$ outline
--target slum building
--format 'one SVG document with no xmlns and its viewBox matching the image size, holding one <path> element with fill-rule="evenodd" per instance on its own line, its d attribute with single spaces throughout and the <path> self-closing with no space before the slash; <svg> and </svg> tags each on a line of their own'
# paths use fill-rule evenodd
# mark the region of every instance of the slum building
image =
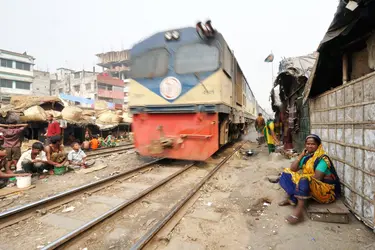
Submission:
<svg viewBox="0 0 375 250">
<path fill-rule="evenodd" d="M 357 8 L 347 8 L 345 1 L 340 1 L 337 11 L 329 28 L 318 48 L 318 58 L 304 91 L 304 103 L 308 103 L 310 107 L 311 132 L 320 135 L 325 148 L 335 165 L 343 186 L 343 193 L 345 202 L 352 212 L 365 223 L 373 229 L 375 224 L 374 218 L 375 162 L 375 32 L 375 0 L 359 1 Z"/>
<path fill-rule="evenodd" d="M 280 62 L 279 71 L 274 83 L 274 87 L 271 92 L 272 108 L 275 113 L 275 126 L 278 133 L 282 134 L 283 138 L 284 150 L 294 149 L 300 152 L 304 149 L 304 140 L 310 131 L 309 107 L 308 103 L 303 103 L 303 93 L 305 85 L 310 75 L 316 60 L 316 54 L 311 54 L 309 55 L 289 58 L 285 58 Z"/>
</svg>

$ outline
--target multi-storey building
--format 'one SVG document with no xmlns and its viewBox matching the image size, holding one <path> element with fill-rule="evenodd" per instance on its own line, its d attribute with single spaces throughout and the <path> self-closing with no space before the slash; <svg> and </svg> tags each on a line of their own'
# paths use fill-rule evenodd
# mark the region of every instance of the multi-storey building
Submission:
<svg viewBox="0 0 375 250">
<path fill-rule="evenodd" d="M 55 95 L 64 94 L 81 97 L 94 100 L 97 99 L 97 78 L 96 80 L 97 74 L 93 71 L 86 71 L 84 70 L 80 71 L 76 71 L 69 69 L 63 68 L 59 68 L 55 74 L 51 74 L 51 95 Z"/>
<path fill-rule="evenodd" d="M 123 50 L 121 51 L 113 51 L 100 54 L 96 54 L 99 60 L 98 65 L 102 67 L 104 71 L 114 78 L 117 78 L 123 81 L 123 108 L 126 109 L 128 104 L 128 95 L 129 89 L 128 85 L 129 81 L 130 61 L 130 50 Z"/>
<path fill-rule="evenodd" d="M 97 76 L 97 85 L 98 89 L 97 94 L 98 100 L 104 100 L 110 103 L 113 103 L 115 108 L 120 109 L 124 108 L 123 107 L 124 99 L 124 83 L 121 79 L 115 78 L 106 73 L 102 73 Z"/>
<path fill-rule="evenodd" d="M 25 52 L 23 54 L 0 49 L 0 103 L 8 103 L 11 95 L 17 94 L 24 95 L 28 95 L 32 94 L 33 71 L 33 67 L 35 58 L 29 55 Z"/>
<path fill-rule="evenodd" d="M 32 93 L 33 95 L 42 96 L 50 96 L 51 94 L 51 86 L 50 73 L 45 71 L 35 70 L 36 69 L 33 70 L 34 76 L 34 77 L 32 85 Z"/>
</svg>

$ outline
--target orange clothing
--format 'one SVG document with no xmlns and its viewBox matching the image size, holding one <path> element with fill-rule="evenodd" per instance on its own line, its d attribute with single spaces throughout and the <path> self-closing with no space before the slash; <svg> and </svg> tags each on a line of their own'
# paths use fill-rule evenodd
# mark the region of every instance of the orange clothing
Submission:
<svg viewBox="0 0 375 250">
<path fill-rule="evenodd" d="M 95 150 L 96 149 L 99 147 L 99 140 L 95 138 L 93 138 L 90 142 L 91 149 Z"/>
</svg>

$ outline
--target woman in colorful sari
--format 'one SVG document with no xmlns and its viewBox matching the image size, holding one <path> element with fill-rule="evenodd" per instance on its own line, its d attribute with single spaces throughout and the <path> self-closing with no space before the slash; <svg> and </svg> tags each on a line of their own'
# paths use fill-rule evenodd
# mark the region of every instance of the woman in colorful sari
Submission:
<svg viewBox="0 0 375 250">
<path fill-rule="evenodd" d="M 316 135 L 313 134 L 306 137 L 305 144 L 306 149 L 300 154 L 297 160 L 293 162 L 290 168 L 285 169 L 280 178 L 279 183 L 289 196 L 286 200 L 279 203 L 280 206 L 293 205 L 296 207 L 293 213 L 285 218 L 291 224 L 296 224 L 302 220 L 306 200 L 312 198 L 320 203 L 330 203 L 335 201 L 341 193 L 340 181 L 332 162 L 323 149 L 320 138 Z"/>
<path fill-rule="evenodd" d="M 275 152 L 276 146 L 274 146 L 279 144 L 278 138 L 277 140 L 274 130 L 274 121 L 271 119 L 270 118 L 267 122 L 265 127 L 264 128 L 264 134 L 266 142 L 268 146 L 269 153 L 271 153 Z"/>
</svg>

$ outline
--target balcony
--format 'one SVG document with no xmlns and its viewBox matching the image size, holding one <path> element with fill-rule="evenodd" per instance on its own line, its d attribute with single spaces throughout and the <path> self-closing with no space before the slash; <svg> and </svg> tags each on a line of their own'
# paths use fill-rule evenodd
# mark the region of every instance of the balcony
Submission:
<svg viewBox="0 0 375 250">
<path fill-rule="evenodd" d="M 124 83 L 121 79 L 110 77 L 112 76 L 104 75 L 98 75 L 97 78 L 98 85 L 100 83 L 111 85 L 113 86 L 117 86 L 124 87 Z"/>
<path fill-rule="evenodd" d="M 98 96 L 101 97 L 110 98 L 119 99 L 123 99 L 124 97 L 124 93 L 120 91 L 112 91 L 108 90 L 98 89 Z"/>
</svg>

